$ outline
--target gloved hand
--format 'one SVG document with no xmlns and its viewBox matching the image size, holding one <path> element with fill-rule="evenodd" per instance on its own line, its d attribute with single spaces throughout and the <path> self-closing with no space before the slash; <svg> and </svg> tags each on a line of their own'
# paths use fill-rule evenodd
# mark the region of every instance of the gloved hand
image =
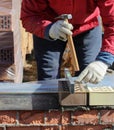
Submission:
<svg viewBox="0 0 114 130">
<path fill-rule="evenodd" d="M 81 73 L 78 77 L 76 81 L 78 82 L 82 82 L 83 81 L 87 83 L 88 82 L 96 84 L 97 83 L 101 81 L 104 77 L 108 68 L 108 65 L 100 61 L 95 61 L 91 63 L 81 72 Z"/>
<path fill-rule="evenodd" d="M 65 22 L 67 21 L 62 20 L 58 20 L 58 21 L 54 23 L 51 27 L 49 31 L 49 35 L 51 38 L 56 40 L 57 39 L 61 39 L 59 40 L 66 41 L 67 39 L 67 35 L 72 35 L 72 31 L 71 31 L 73 28 L 72 24 Z"/>
</svg>

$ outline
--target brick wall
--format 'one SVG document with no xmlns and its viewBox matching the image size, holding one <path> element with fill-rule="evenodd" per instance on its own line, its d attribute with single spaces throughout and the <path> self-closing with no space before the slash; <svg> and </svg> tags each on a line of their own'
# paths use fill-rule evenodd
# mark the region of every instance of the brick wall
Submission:
<svg viewBox="0 0 114 130">
<path fill-rule="evenodd" d="M 83 110 L 69 111 L 53 110 L 47 111 L 37 111 L 31 110 L 33 111 L 0 111 L 0 130 L 114 130 L 113 126 L 114 122 L 114 110 L 91 110 L 87 111 Z"/>
</svg>

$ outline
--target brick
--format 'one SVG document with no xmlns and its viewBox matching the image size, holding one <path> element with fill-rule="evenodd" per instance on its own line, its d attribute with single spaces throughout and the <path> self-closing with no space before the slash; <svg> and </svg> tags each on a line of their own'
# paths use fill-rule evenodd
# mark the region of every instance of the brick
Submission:
<svg viewBox="0 0 114 130">
<path fill-rule="evenodd" d="M 34 126 L 35 127 L 31 126 L 32 127 L 28 126 L 29 127 L 25 126 L 27 127 L 7 127 L 7 130 L 59 130 L 58 126 L 40 126 L 36 127 Z M 1 128 L 0 130 L 2 130 Z"/>
<path fill-rule="evenodd" d="M 72 118 L 73 122 L 71 123 L 80 125 L 87 124 L 94 124 L 92 125 L 98 124 L 98 111 L 94 110 L 90 110 L 92 111 L 75 111 L 73 114 Z"/>
<path fill-rule="evenodd" d="M 3 124 L 16 124 L 16 112 L 14 111 L 0 111 L 0 123 Z"/>
<path fill-rule="evenodd" d="M 41 127 L 41 130 L 59 130 L 58 126 L 46 126 L 44 127 L 45 126 Z"/>
<path fill-rule="evenodd" d="M 12 25 L 11 20 L 11 15 L 0 15 L 0 31 L 11 31 L 11 23 Z"/>
<path fill-rule="evenodd" d="M 57 124 L 60 124 L 61 122 L 61 116 L 62 118 L 61 112 L 57 111 L 53 111 L 49 112 L 46 112 L 45 119 L 45 123 L 48 124 L 55 124 L 53 125 Z"/>
<path fill-rule="evenodd" d="M 14 62 L 14 53 L 13 38 L 13 32 L 0 32 L 0 42 L 1 40 L 0 45 L 0 68 L 1 66 L 2 65 L 12 65 Z"/>
<path fill-rule="evenodd" d="M 25 126 L 27 127 L 7 127 L 7 130 L 41 130 L 41 127 L 35 127 L 31 126 L 33 127 L 29 127 Z"/>
<path fill-rule="evenodd" d="M 101 113 L 101 123 L 104 124 L 114 124 L 114 110 L 102 110 Z"/>
<path fill-rule="evenodd" d="M 62 115 L 62 124 L 65 125 L 72 123 L 71 122 L 71 112 L 63 112 Z"/>
<path fill-rule="evenodd" d="M 43 124 L 44 122 L 44 112 L 42 111 L 23 111 L 19 113 L 20 117 L 19 118 L 19 123 L 24 124 Z"/>
<path fill-rule="evenodd" d="M 100 130 L 107 129 L 105 128 L 111 129 L 111 127 L 107 126 L 101 126 L 103 125 L 99 126 L 101 125 L 97 126 L 91 126 L 93 125 L 89 126 L 63 126 L 61 130 Z"/>
</svg>

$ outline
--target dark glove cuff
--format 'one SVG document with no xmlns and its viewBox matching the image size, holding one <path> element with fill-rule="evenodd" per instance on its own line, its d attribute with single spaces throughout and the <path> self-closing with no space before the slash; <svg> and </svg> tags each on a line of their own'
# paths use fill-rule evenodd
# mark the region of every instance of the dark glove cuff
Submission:
<svg viewBox="0 0 114 130">
<path fill-rule="evenodd" d="M 51 41 L 56 41 L 49 36 L 49 31 L 51 27 L 53 24 L 54 23 L 52 23 L 48 25 L 45 30 L 44 34 L 44 38 Z"/>
</svg>

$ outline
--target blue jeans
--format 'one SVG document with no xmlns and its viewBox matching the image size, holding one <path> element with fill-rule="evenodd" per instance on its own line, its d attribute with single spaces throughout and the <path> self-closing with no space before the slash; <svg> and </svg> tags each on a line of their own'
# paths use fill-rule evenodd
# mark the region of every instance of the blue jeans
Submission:
<svg viewBox="0 0 114 130">
<path fill-rule="evenodd" d="M 33 35 L 34 47 L 35 56 L 37 64 L 37 66 L 38 80 L 42 80 L 55 79 L 60 78 L 60 67 L 64 50 L 66 45 L 66 42 L 60 41 L 61 40 L 51 41 L 37 37 L 38 36 Z M 73 39 L 76 51 L 79 64 L 80 70 L 81 71 L 76 72 L 76 76 L 78 76 L 81 72 L 87 65 L 95 60 L 100 50 L 102 41 L 102 34 L 101 27 L 99 26 L 97 27 L 92 29 L 76 36 Z"/>
</svg>

